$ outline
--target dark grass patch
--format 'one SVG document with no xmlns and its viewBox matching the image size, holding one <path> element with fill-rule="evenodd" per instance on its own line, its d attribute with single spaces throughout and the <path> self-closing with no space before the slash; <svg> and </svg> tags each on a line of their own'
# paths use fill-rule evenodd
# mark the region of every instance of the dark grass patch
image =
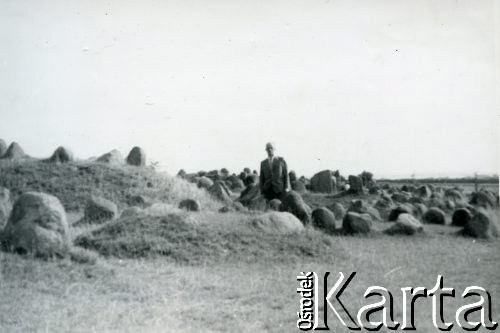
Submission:
<svg viewBox="0 0 500 333">
<path fill-rule="evenodd" d="M 293 262 L 299 259 L 308 258 L 318 258 L 327 262 L 332 262 L 334 258 L 346 255 L 343 250 L 332 237 L 311 229 L 300 232 L 293 232 L 283 235 L 258 231 L 243 223 L 233 226 L 198 224 L 186 220 L 186 215 L 172 213 L 162 217 L 156 217 L 146 216 L 125 218 L 110 222 L 91 232 L 77 237 L 75 244 L 98 252 L 104 256 L 112 256 L 122 258 L 143 258 L 164 256 L 175 262 L 193 264 L 208 262 L 233 261 L 257 262 L 266 261 L 280 261 Z"/>
</svg>

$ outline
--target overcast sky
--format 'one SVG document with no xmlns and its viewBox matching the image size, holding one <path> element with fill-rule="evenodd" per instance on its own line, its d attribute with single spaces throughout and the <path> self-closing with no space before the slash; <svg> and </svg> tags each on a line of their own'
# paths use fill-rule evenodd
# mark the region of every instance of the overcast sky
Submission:
<svg viewBox="0 0 500 333">
<path fill-rule="evenodd" d="M 376 1 L 287 1 L 193 0 L 171 1 L 40 1 L 0 0 L 0 139 L 19 142 L 28 154 L 38 157 L 48 156 L 59 145 L 68 146 L 78 158 L 97 156 L 117 147 L 125 156 L 134 144 L 143 147 L 151 161 L 158 161 L 163 169 L 174 174 L 181 168 L 192 171 L 226 168 L 237 173 L 245 166 L 257 169 L 265 154 L 265 142 L 275 141 L 278 155 L 285 157 L 291 169 L 308 176 L 322 169 L 338 169 L 346 175 L 368 170 L 378 177 L 416 176 L 489 174 L 498 172 L 499 128 L 498 58 L 499 24 L 495 35 L 495 15 L 499 10 L 498 1 Z"/>
</svg>

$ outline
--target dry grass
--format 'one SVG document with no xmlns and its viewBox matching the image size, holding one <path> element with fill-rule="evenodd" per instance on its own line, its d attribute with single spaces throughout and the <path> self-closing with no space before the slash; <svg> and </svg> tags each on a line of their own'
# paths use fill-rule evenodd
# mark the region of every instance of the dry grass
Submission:
<svg viewBox="0 0 500 333">
<path fill-rule="evenodd" d="M 177 206 L 180 201 L 187 198 L 198 200 L 203 210 L 214 210 L 223 205 L 215 201 L 204 191 L 182 179 L 157 172 L 151 168 L 141 168 L 125 165 L 119 166 L 90 162 L 77 162 L 62 164 L 55 164 L 37 160 L 16 161 L 0 160 L 0 186 L 10 189 L 13 199 L 17 198 L 21 193 L 31 191 L 39 191 L 51 194 L 59 198 L 67 211 L 80 211 L 92 195 L 101 196 L 116 203 L 121 210 L 127 206 L 127 198 L 133 195 L 143 195 L 152 202 L 164 202 Z"/>
<path fill-rule="evenodd" d="M 102 259 L 94 266 L 77 264 L 68 261 L 58 262 L 42 262 L 9 254 L 1 254 L 0 305 L 0 331 L 98 331 L 157 332 L 178 331 L 189 332 L 234 331 L 253 332 L 258 331 L 289 332 L 295 330 L 295 313 L 298 307 L 297 283 L 295 279 L 298 272 L 308 270 L 319 272 L 331 271 L 333 280 L 338 271 L 358 273 L 342 300 L 354 312 L 365 303 L 362 295 L 368 286 L 377 284 L 387 288 L 393 292 L 396 304 L 400 304 L 398 289 L 407 286 L 434 286 L 437 274 L 445 276 L 445 285 L 453 287 L 460 293 L 469 285 L 480 285 L 492 294 L 494 316 L 498 317 L 500 295 L 499 268 L 500 251 L 499 242 L 479 242 L 455 236 L 450 228 L 431 226 L 426 235 L 421 237 L 391 237 L 378 234 L 372 237 L 329 237 L 334 245 L 327 261 L 320 257 L 296 257 L 292 260 L 242 262 L 239 257 L 228 257 L 217 262 L 188 265 L 175 263 L 161 258 L 131 259 Z M 431 304 L 424 300 L 415 311 L 418 332 L 432 332 Z M 446 316 L 450 320 L 461 302 L 461 298 L 447 299 Z M 330 322 L 335 331 L 343 331 L 333 317 Z M 401 318 L 400 306 L 396 305 L 396 317 Z"/>
<path fill-rule="evenodd" d="M 392 291 L 396 302 L 395 318 L 401 320 L 400 288 L 410 286 L 434 287 L 437 275 L 444 275 L 445 285 L 456 288 L 457 298 L 446 300 L 445 318 L 452 323 L 456 309 L 464 303 L 459 296 L 467 286 L 476 285 L 486 288 L 492 295 L 494 319 L 499 321 L 500 297 L 500 241 L 485 242 L 458 236 L 458 229 L 448 226 L 425 225 L 425 233 L 415 236 L 387 236 L 381 232 L 389 224 L 376 222 L 374 232 L 368 236 L 350 237 L 326 235 L 307 228 L 304 232 L 281 235 L 260 232 L 248 226 L 252 214 L 231 213 L 221 214 L 214 212 L 221 205 L 208 197 L 206 193 L 183 181 L 163 175 L 155 174 L 153 170 L 79 163 L 56 166 L 31 161 L 26 164 L 1 164 L 0 184 L 14 190 L 14 195 L 27 190 L 42 190 L 59 196 L 66 206 L 79 209 L 83 199 L 91 194 L 102 195 L 124 207 L 129 194 L 143 194 L 163 204 L 151 208 L 145 215 L 111 222 L 102 226 L 84 226 L 71 229 L 71 236 L 80 244 L 97 251 L 89 253 L 82 249 L 76 250 L 72 259 L 41 261 L 33 258 L 0 252 L 0 332 L 26 331 L 59 332 L 294 332 L 299 303 L 296 276 L 301 271 L 331 272 L 333 282 L 338 271 L 358 273 L 343 297 L 343 302 L 353 313 L 365 304 L 363 294 L 368 286 L 381 285 Z M 169 213 L 178 213 L 176 202 L 188 196 L 200 200 L 205 208 L 202 212 L 189 214 L 198 223 L 190 224 L 161 222 Z M 416 320 L 418 332 L 433 332 L 430 300 L 417 303 Z M 332 204 L 332 198 L 309 193 L 305 198 L 313 207 Z M 332 316 L 329 327 L 337 332 L 346 332 Z M 77 221 L 81 215 L 71 211 L 69 221 Z M 89 264 L 88 256 L 96 256 L 95 264 Z M 346 205 L 354 198 L 344 198 Z"/>
</svg>

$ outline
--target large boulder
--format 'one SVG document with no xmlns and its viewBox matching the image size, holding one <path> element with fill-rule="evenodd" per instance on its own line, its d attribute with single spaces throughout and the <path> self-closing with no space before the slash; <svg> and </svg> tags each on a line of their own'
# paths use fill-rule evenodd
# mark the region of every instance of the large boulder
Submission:
<svg viewBox="0 0 500 333">
<path fill-rule="evenodd" d="M 24 158 L 26 156 L 23 150 L 17 142 L 12 142 L 5 153 L 3 154 L 2 158 L 4 159 L 8 159 L 15 160 Z"/>
<path fill-rule="evenodd" d="M 424 214 L 428 211 L 428 207 L 425 205 L 421 203 L 417 203 L 413 204 L 414 208 L 413 212 L 415 216 L 419 218 L 423 218 Z"/>
<path fill-rule="evenodd" d="M 415 190 L 414 194 L 419 197 L 424 198 L 428 198 L 432 195 L 432 191 L 430 187 L 425 185 L 422 186 Z"/>
<path fill-rule="evenodd" d="M 0 186 L 0 231 L 1 231 L 7 222 L 11 209 L 10 192 L 8 189 Z"/>
<path fill-rule="evenodd" d="M 407 193 L 401 192 L 397 192 L 392 195 L 391 198 L 394 202 L 400 203 L 404 203 L 408 202 L 408 201 L 410 197 Z"/>
<path fill-rule="evenodd" d="M 301 220 L 304 225 L 310 224 L 310 217 L 311 211 L 302 198 L 301 195 L 294 191 L 290 191 L 283 196 L 280 210 L 285 211 L 291 213 Z"/>
<path fill-rule="evenodd" d="M 221 181 L 216 181 L 208 190 L 209 194 L 215 199 L 224 202 L 232 202 L 231 195 L 231 193 L 225 184 Z"/>
<path fill-rule="evenodd" d="M 7 146 L 4 140 L 0 139 L 0 157 L 1 159 L 3 155 L 4 155 L 7 150 Z"/>
<path fill-rule="evenodd" d="M 270 201 L 268 205 L 270 210 L 279 211 L 280 211 L 281 203 L 282 202 L 278 199 L 274 199 Z"/>
<path fill-rule="evenodd" d="M 499 237 L 499 232 L 498 219 L 495 211 L 489 210 L 481 207 L 476 210 L 471 219 L 464 227 L 462 231 L 463 235 L 477 238 L 488 239 L 494 237 Z"/>
<path fill-rule="evenodd" d="M 240 193 L 240 197 L 236 201 L 241 202 L 244 206 L 248 206 L 249 203 L 256 198 L 260 196 L 261 196 L 259 184 L 250 184 Z"/>
<path fill-rule="evenodd" d="M 411 206 L 404 204 L 400 204 L 402 205 L 399 205 L 390 211 L 388 218 L 389 221 L 396 221 L 400 214 L 406 213 L 408 214 L 412 214 L 413 210 Z"/>
<path fill-rule="evenodd" d="M 345 234 L 366 234 L 370 232 L 372 224 L 372 220 L 369 214 L 360 214 L 353 212 L 347 212 L 343 220 L 342 228 Z"/>
<path fill-rule="evenodd" d="M 253 184 L 257 184 L 258 182 L 258 177 L 257 175 L 252 173 L 252 174 L 247 175 L 244 180 L 244 184 L 246 187 Z"/>
<path fill-rule="evenodd" d="M 52 163 L 65 163 L 72 162 L 73 160 L 73 153 L 67 148 L 61 146 L 57 148 L 49 159 L 48 161 Z"/>
<path fill-rule="evenodd" d="M 126 159 L 127 164 L 135 166 L 145 166 L 146 164 L 146 156 L 145 151 L 141 148 L 137 146 L 132 148 L 132 149 L 129 153 Z"/>
<path fill-rule="evenodd" d="M 119 151 L 115 149 L 109 152 L 102 155 L 103 156 L 98 157 L 96 161 L 102 163 L 104 163 L 114 165 L 120 165 L 124 164 L 124 159 L 122 155 Z"/>
<path fill-rule="evenodd" d="M 336 219 L 337 220 L 342 221 L 346 213 L 346 210 L 342 204 L 338 202 L 335 202 L 329 206 L 327 208 L 333 212 Z"/>
<path fill-rule="evenodd" d="M 436 207 L 442 210 L 446 210 L 447 209 L 446 204 L 444 199 L 438 197 L 433 195 L 433 197 L 426 202 L 427 206 L 430 207 Z"/>
<path fill-rule="evenodd" d="M 368 205 L 365 201 L 361 200 L 353 200 L 350 206 L 347 211 L 350 212 L 350 211 L 355 212 L 359 214 L 363 214 L 365 213 L 369 214 L 372 218 L 373 219 L 377 221 L 381 221 L 381 216 L 377 209 L 374 208 Z"/>
<path fill-rule="evenodd" d="M 111 201 L 101 197 L 93 196 L 87 201 L 84 211 L 84 215 L 83 219 L 78 222 L 78 224 L 86 223 L 91 224 L 99 224 L 116 218 L 118 210 L 116 205 Z"/>
<path fill-rule="evenodd" d="M 420 221 L 411 215 L 406 213 L 403 213 L 398 216 L 396 223 L 386 230 L 384 232 L 390 235 L 395 235 L 399 234 L 406 235 L 412 235 L 419 232 L 423 232 L 423 226 Z"/>
<path fill-rule="evenodd" d="M 129 206 L 133 206 L 137 207 L 144 208 L 150 205 L 150 203 L 148 199 L 143 195 L 136 194 L 138 195 L 131 195 L 127 197 L 127 203 Z"/>
<path fill-rule="evenodd" d="M 391 212 L 394 207 L 393 200 L 389 198 L 391 197 L 383 196 L 378 200 L 377 200 L 375 204 L 374 203 L 374 208 L 377 209 L 383 221 L 384 220 L 388 220 Z"/>
<path fill-rule="evenodd" d="M 183 199 L 179 204 L 179 209 L 183 209 L 189 211 L 200 211 L 201 207 L 201 205 L 199 202 L 199 201 L 192 199 Z"/>
<path fill-rule="evenodd" d="M 229 176 L 226 180 L 227 183 L 230 188 L 230 190 L 238 192 L 242 191 L 245 187 L 244 183 L 239 177 L 235 176 Z"/>
<path fill-rule="evenodd" d="M 446 198 L 453 200 L 455 202 L 465 201 L 465 197 L 458 189 L 452 188 L 454 189 L 447 189 L 444 194 Z"/>
<path fill-rule="evenodd" d="M 336 219 L 334 213 L 325 207 L 321 207 L 313 210 L 311 217 L 312 224 L 314 227 L 326 232 L 331 232 L 335 231 L 336 227 Z"/>
<path fill-rule="evenodd" d="M 456 210 L 455 211 L 452 216 L 452 225 L 454 226 L 458 226 L 462 227 L 469 223 L 472 218 L 472 215 L 470 211 L 466 208 L 460 208 Z"/>
<path fill-rule="evenodd" d="M 300 194 L 302 194 L 306 193 L 306 188 L 305 184 L 300 181 L 293 181 L 295 182 L 291 182 L 291 186 L 292 190 Z"/>
<path fill-rule="evenodd" d="M 361 177 L 352 175 L 349 175 L 348 179 L 349 187 L 349 192 L 353 193 L 358 194 L 363 192 L 363 183 Z"/>
<path fill-rule="evenodd" d="M 250 225 L 255 228 L 262 231 L 272 233 L 279 233 L 281 234 L 300 231 L 304 229 L 304 227 L 300 220 L 292 214 L 285 212 L 269 212 L 263 214 L 256 217 L 250 221 Z"/>
<path fill-rule="evenodd" d="M 209 178 L 205 176 L 201 176 L 198 180 L 197 183 L 197 187 L 199 188 L 203 188 L 208 190 L 208 189 L 214 185 L 214 182 Z"/>
<path fill-rule="evenodd" d="M 471 194 L 470 204 L 485 208 L 492 208 L 496 206 L 496 199 L 494 195 L 489 192 L 483 191 L 478 191 L 480 192 L 475 192 Z"/>
<path fill-rule="evenodd" d="M 263 196 L 259 194 L 259 195 L 255 197 L 247 203 L 246 207 L 251 210 L 258 211 L 266 211 L 268 207 L 267 201 Z"/>
<path fill-rule="evenodd" d="M 440 208 L 436 207 L 431 207 L 423 216 L 423 220 L 425 223 L 432 224 L 437 224 L 444 225 L 445 223 L 445 214 Z"/>
<path fill-rule="evenodd" d="M 336 188 L 336 180 L 331 170 L 324 170 L 317 173 L 311 178 L 311 191 L 315 192 L 326 193 L 336 193 L 337 189 Z"/>
<path fill-rule="evenodd" d="M 35 192 L 27 192 L 19 197 L 14 205 L 10 216 L 8 222 L 0 236 L 0 241 L 7 249 L 29 253 L 44 257 L 57 256 L 65 255 L 69 251 L 70 242 L 68 232 L 68 225 L 65 211 L 58 198 L 45 193 Z"/>
</svg>

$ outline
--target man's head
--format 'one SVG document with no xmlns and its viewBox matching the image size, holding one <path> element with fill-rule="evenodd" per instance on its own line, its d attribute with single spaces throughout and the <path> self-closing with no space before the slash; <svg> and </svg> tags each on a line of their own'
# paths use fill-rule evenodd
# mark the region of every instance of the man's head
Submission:
<svg viewBox="0 0 500 333">
<path fill-rule="evenodd" d="M 273 143 L 269 142 L 268 142 L 265 149 L 269 157 L 273 157 L 274 156 L 275 146 Z"/>
</svg>

